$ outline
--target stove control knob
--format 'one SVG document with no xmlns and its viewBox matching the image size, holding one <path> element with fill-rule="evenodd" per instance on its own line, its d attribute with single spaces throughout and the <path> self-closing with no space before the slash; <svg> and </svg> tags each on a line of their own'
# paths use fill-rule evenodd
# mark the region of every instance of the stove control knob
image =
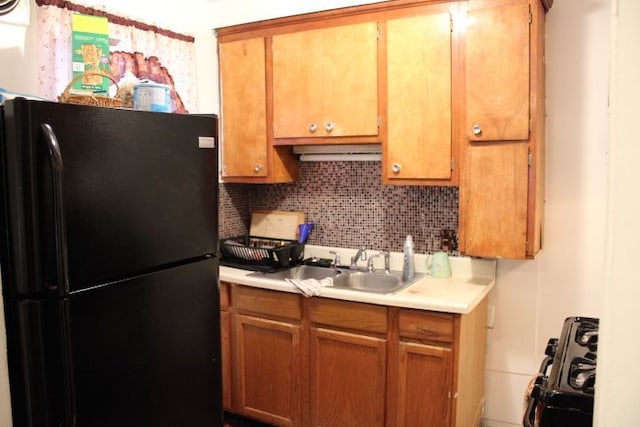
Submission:
<svg viewBox="0 0 640 427">
<path fill-rule="evenodd" d="M 550 338 L 548 342 L 545 351 L 546 356 L 554 357 L 556 350 L 558 346 L 559 340 L 558 338 Z"/>
</svg>

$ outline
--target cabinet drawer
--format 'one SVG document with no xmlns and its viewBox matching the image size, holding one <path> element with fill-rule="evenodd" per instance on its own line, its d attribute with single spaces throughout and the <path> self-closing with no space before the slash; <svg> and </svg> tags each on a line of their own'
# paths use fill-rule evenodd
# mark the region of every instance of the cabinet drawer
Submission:
<svg viewBox="0 0 640 427">
<path fill-rule="evenodd" d="M 454 337 L 454 314 L 425 312 L 411 310 L 400 310 L 399 315 L 399 336 L 402 338 L 409 338 L 447 343 L 453 343 Z"/>
<path fill-rule="evenodd" d="M 386 334 L 387 330 L 387 308 L 381 306 L 337 300 L 324 299 L 320 298 L 311 298 L 309 301 L 309 316 L 311 323 L 325 325 L 369 332 Z"/>
<path fill-rule="evenodd" d="M 297 320 L 301 320 L 302 316 L 301 299 L 298 295 L 289 293 L 262 289 L 243 286 L 234 286 L 232 292 L 232 296 L 236 310 L 266 315 L 278 318 L 283 318 Z"/>
</svg>

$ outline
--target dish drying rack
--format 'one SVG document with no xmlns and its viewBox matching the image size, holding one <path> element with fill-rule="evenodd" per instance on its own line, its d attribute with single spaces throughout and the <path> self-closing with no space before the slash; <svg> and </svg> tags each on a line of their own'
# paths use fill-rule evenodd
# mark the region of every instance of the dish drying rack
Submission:
<svg viewBox="0 0 640 427">
<path fill-rule="evenodd" d="M 304 244 L 298 242 L 294 240 L 287 240 L 244 235 L 223 239 L 220 241 L 221 259 L 221 264 L 244 269 L 263 271 L 268 271 L 276 269 L 292 267 L 302 262 L 304 253 Z"/>
</svg>

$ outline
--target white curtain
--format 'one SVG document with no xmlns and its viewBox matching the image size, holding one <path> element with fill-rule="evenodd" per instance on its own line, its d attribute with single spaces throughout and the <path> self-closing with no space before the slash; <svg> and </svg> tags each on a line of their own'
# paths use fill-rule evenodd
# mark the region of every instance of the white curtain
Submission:
<svg viewBox="0 0 640 427">
<path fill-rule="evenodd" d="M 147 57 L 155 56 L 171 76 L 177 92 L 187 111 L 197 111 L 196 68 L 194 43 L 163 35 L 153 30 L 142 30 L 133 26 L 116 24 L 109 21 L 109 36 L 116 44 L 109 48 L 113 51 L 133 53 L 138 52 Z M 38 7 L 37 16 L 39 83 L 39 96 L 55 101 L 72 79 L 71 43 L 72 25 L 72 11 L 62 7 L 42 5 Z"/>
</svg>

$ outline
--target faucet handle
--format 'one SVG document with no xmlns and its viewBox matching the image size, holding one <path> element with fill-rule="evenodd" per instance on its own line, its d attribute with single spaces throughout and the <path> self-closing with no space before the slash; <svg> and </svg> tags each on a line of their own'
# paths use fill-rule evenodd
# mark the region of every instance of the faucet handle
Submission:
<svg viewBox="0 0 640 427">
<path fill-rule="evenodd" d="M 367 259 L 367 255 L 365 247 L 363 246 L 358 249 L 356 253 L 353 257 L 351 257 L 350 269 L 357 269 L 357 264 L 359 260 L 366 261 Z"/>
<path fill-rule="evenodd" d="M 328 253 L 334 255 L 334 267 L 336 267 L 341 264 L 341 262 L 340 255 L 335 251 L 332 250 Z"/>
<path fill-rule="evenodd" d="M 368 260 L 367 265 L 367 269 L 369 272 L 373 272 L 375 269 L 373 263 L 374 263 L 374 259 L 380 257 L 382 254 L 382 252 L 380 252 L 376 254 L 369 257 Z"/>
<path fill-rule="evenodd" d="M 379 253 L 384 257 L 385 272 L 386 274 L 390 274 L 390 252 L 388 251 L 384 251 L 384 250 Z"/>
<path fill-rule="evenodd" d="M 375 269 L 373 265 L 373 263 L 374 259 L 380 257 L 384 257 L 384 264 L 385 270 L 384 268 L 385 273 L 389 274 L 390 273 L 389 258 L 390 255 L 388 251 L 379 251 L 377 254 L 370 256 L 367 265 L 367 270 L 372 273 Z"/>
</svg>

